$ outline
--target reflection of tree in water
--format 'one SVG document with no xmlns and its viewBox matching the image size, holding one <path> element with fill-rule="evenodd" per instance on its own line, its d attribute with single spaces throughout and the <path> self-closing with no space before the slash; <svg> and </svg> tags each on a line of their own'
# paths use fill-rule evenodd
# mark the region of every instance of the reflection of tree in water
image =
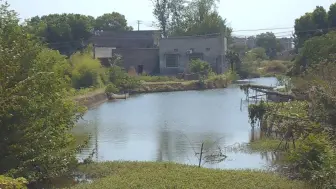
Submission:
<svg viewBox="0 0 336 189">
<path fill-rule="evenodd" d="M 218 133 L 199 133 L 192 135 L 191 134 L 187 135 L 179 131 L 171 131 L 167 129 L 164 129 L 160 131 L 158 155 L 157 156 L 157 161 L 172 161 L 184 163 L 191 163 L 195 164 L 198 160 L 196 156 L 199 156 L 199 151 L 200 153 L 202 143 L 205 143 L 203 150 L 204 155 L 203 158 L 208 158 L 209 161 L 209 156 L 215 153 L 219 150 L 217 145 L 224 141 L 223 140 Z"/>
</svg>

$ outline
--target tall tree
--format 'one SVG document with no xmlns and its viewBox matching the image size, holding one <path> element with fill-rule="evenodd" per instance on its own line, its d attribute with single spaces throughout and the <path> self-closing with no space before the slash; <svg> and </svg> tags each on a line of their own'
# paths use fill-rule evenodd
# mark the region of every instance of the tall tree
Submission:
<svg viewBox="0 0 336 189">
<path fill-rule="evenodd" d="M 256 36 L 256 46 L 259 47 L 264 48 L 266 51 L 267 56 L 270 58 L 274 58 L 276 55 L 277 50 L 278 46 L 278 42 L 274 33 L 270 32 L 265 32 L 267 33 L 262 33 Z"/>
<path fill-rule="evenodd" d="M 306 40 L 307 40 L 312 37 L 317 36 L 324 34 L 329 31 L 328 30 L 328 15 L 325 9 L 321 6 L 317 6 L 313 12 L 309 13 L 307 13 L 299 18 L 295 20 L 295 27 L 294 25 L 295 31 L 295 43 L 296 49 L 301 48 Z M 332 19 L 333 18 L 329 18 L 329 20 Z"/>
<path fill-rule="evenodd" d="M 201 35 L 219 33 L 227 31 L 226 36 L 231 36 L 231 32 L 232 32 L 231 28 L 226 28 L 226 20 L 219 15 L 217 11 L 217 4 L 220 0 L 194 0 L 189 2 L 185 9 L 185 13 L 184 11 L 182 29 L 179 33 L 172 30 L 172 35 Z"/>
<path fill-rule="evenodd" d="M 96 18 L 95 25 L 95 29 L 97 30 L 116 31 L 130 31 L 134 29 L 132 27 L 127 25 L 127 21 L 124 15 L 121 14 L 117 12 L 111 12 L 113 13 L 109 13 L 103 14 L 103 15 Z"/>
<path fill-rule="evenodd" d="M 172 0 L 152 0 L 153 6 L 154 6 L 153 13 L 157 20 L 164 37 L 167 37 L 167 29 L 168 29 L 172 13 L 171 4 L 172 6 L 173 2 Z M 178 7 L 178 5 L 175 5 L 173 6 Z"/>
<path fill-rule="evenodd" d="M 190 1 L 178 0 L 153 0 L 154 9 L 153 13 L 159 23 L 159 25 L 165 36 L 170 35 L 175 36 L 180 35 L 199 35 L 219 33 L 226 31 L 227 36 L 231 36 L 232 29 L 226 27 L 226 20 L 219 15 L 217 11 L 217 4 L 220 0 L 194 0 Z"/>
<path fill-rule="evenodd" d="M 59 50 L 62 54 L 69 55 L 75 52 L 75 51 L 83 49 L 86 45 L 86 41 L 91 37 L 95 20 L 92 16 L 88 16 L 77 14 L 51 14 L 41 17 L 37 16 L 30 19 L 26 21 L 26 26 L 30 31 L 32 33 L 39 37 L 43 42 L 47 43 L 49 47 L 55 50 Z"/>
<path fill-rule="evenodd" d="M 5 174 L 15 177 L 24 177 L 31 181 L 56 177 L 69 171 L 70 166 L 76 162 L 76 151 L 73 137 L 70 132 L 80 116 L 80 110 L 70 98 L 66 98 L 66 88 L 68 84 L 62 75 L 62 66 L 67 63 L 67 59 L 56 51 L 51 50 L 39 45 L 25 30 L 26 28 L 22 27 L 18 24 L 19 20 L 15 12 L 8 10 L 8 4 L 0 4 L 0 65 L 1 69 L 0 80 L 1 85 L 0 90 L 0 147 L 1 151 L 0 156 L 0 174 Z"/>
<path fill-rule="evenodd" d="M 335 3 L 331 5 L 328 12 L 328 19 L 329 27 L 332 28 L 336 28 L 336 3 Z"/>
</svg>

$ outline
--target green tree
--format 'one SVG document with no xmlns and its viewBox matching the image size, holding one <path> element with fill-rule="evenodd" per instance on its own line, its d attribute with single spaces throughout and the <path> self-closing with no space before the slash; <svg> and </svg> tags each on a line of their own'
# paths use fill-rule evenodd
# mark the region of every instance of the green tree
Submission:
<svg viewBox="0 0 336 189">
<path fill-rule="evenodd" d="M 234 72 L 238 73 L 239 74 L 241 67 L 241 61 L 238 53 L 237 53 L 233 51 L 228 51 L 225 56 L 229 63 L 230 63 L 231 71 Z"/>
<path fill-rule="evenodd" d="M 189 64 L 190 71 L 193 73 L 197 73 L 201 75 L 205 75 L 205 76 L 209 74 L 211 72 L 211 68 L 209 63 L 204 61 L 202 61 L 198 59 L 196 60 L 191 60 L 191 62 Z"/>
<path fill-rule="evenodd" d="M 154 9 L 153 13 L 159 23 L 159 25 L 165 36 L 172 35 L 170 36 L 197 35 L 201 35 L 218 33 L 225 32 L 227 37 L 231 37 L 232 29 L 226 27 L 226 20 L 219 15 L 217 11 L 217 4 L 220 0 L 195 0 L 191 1 L 177 0 L 153 0 Z"/>
<path fill-rule="evenodd" d="M 266 54 L 266 50 L 264 48 L 258 47 L 259 48 L 254 48 L 248 52 L 246 53 L 245 60 L 248 61 L 259 61 L 264 60 L 268 58 Z"/>
<path fill-rule="evenodd" d="M 0 65 L 1 69 L 0 80 L 0 131 L 0 174 L 5 174 L 14 177 L 25 177 L 29 182 L 59 176 L 69 171 L 70 167 L 76 163 L 76 151 L 74 139 L 70 132 L 80 116 L 82 111 L 71 99 L 67 98 L 66 87 L 69 85 L 63 77 L 60 78 L 58 66 L 62 67 L 64 60 L 60 54 L 47 50 L 41 46 L 26 32 L 24 28 L 18 25 L 19 20 L 15 12 L 8 10 L 8 4 L 1 4 L 0 9 Z"/>
<path fill-rule="evenodd" d="M 171 14 L 171 10 L 170 8 L 171 4 L 171 0 L 152 0 L 153 6 L 154 6 L 153 13 L 153 14 L 159 23 L 158 23 L 160 28 L 162 31 L 164 37 L 167 37 L 167 31 L 169 24 Z"/>
<path fill-rule="evenodd" d="M 264 48 L 266 51 L 266 55 L 270 58 L 272 59 L 273 58 L 276 56 L 277 48 L 279 48 L 278 45 L 279 45 L 275 35 L 271 32 L 265 32 L 267 33 L 262 33 L 256 36 L 256 46 L 259 47 Z"/>
<path fill-rule="evenodd" d="M 95 24 L 95 28 L 96 30 L 113 31 L 130 31 L 134 29 L 132 27 L 127 25 L 127 21 L 124 15 L 121 14 L 117 12 L 114 12 L 110 13 L 106 13 L 96 18 Z"/>
<path fill-rule="evenodd" d="M 313 12 L 309 13 L 309 12 L 299 18 L 295 20 L 295 27 L 294 25 L 295 31 L 295 37 L 296 37 L 295 41 L 295 45 L 297 50 L 302 47 L 305 41 L 312 37 L 321 35 L 327 32 L 328 30 L 328 15 L 325 9 L 321 6 L 317 6 Z M 332 16 L 331 18 L 330 16 L 329 20 L 333 20 Z"/>
<path fill-rule="evenodd" d="M 335 3 L 331 5 L 328 12 L 328 19 L 329 27 L 331 28 L 335 28 L 336 26 L 336 3 Z"/>
<path fill-rule="evenodd" d="M 320 64 L 318 63 L 325 62 L 332 62 L 335 60 L 336 54 L 336 32 L 330 32 L 326 34 L 321 36 L 317 36 L 310 39 L 305 42 L 303 47 L 300 50 L 299 54 L 296 58 L 295 63 L 293 70 L 292 70 L 294 74 L 298 74 L 303 72 L 305 70 L 313 65 Z"/>
<path fill-rule="evenodd" d="M 26 21 L 26 26 L 32 34 L 36 35 L 39 39 L 48 44 L 48 47 L 55 50 L 59 50 L 61 53 L 69 56 L 78 50 L 81 50 L 86 47 L 88 39 L 91 37 L 95 20 L 92 16 L 88 16 L 77 14 L 50 14 L 43 17 L 36 16 Z"/>
<path fill-rule="evenodd" d="M 185 8 L 185 12 L 183 15 L 183 20 L 181 26 L 182 27 L 179 32 L 175 31 L 171 31 L 172 35 L 201 35 L 218 33 L 222 33 L 226 32 L 225 35 L 230 38 L 233 29 L 226 27 L 226 20 L 221 17 L 217 11 L 217 6 L 218 0 L 195 0 L 190 2 Z"/>
</svg>

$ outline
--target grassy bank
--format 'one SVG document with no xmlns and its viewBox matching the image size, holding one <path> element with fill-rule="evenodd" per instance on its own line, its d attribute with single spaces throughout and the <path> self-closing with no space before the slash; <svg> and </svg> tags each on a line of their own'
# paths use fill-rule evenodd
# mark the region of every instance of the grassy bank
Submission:
<svg viewBox="0 0 336 189">
<path fill-rule="evenodd" d="M 101 189 L 124 188 L 141 188 L 148 189 L 153 188 L 157 189 L 162 188 L 188 188 L 192 189 L 199 188 L 206 188 L 251 189 L 263 188 L 272 189 L 278 188 L 285 189 L 295 188 L 296 189 L 306 189 L 310 188 L 303 183 L 298 181 L 291 181 L 278 175 L 272 173 L 248 170 L 221 170 L 209 169 L 171 163 L 137 162 L 106 162 L 87 165 L 80 167 L 81 171 L 94 179 L 93 183 L 81 184 L 71 187 L 71 189 Z"/>
</svg>

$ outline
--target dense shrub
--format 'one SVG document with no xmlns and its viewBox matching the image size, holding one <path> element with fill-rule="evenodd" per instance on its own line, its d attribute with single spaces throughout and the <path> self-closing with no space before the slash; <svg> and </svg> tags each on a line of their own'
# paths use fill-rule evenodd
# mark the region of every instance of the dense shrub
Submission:
<svg viewBox="0 0 336 189">
<path fill-rule="evenodd" d="M 107 93 L 115 93 L 119 92 L 119 89 L 113 84 L 111 83 L 107 85 L 105 91 Z"/>
<path fill-rule="evenodd" d="M 320 134 L 310 134 L 305 138 L 299 139 L 297 148 L 290 151 L 289 157 L 289 161 L 293 163 L 293 166 L 299 174 L 300 177 L 313 183 L 321 188 L 336 188 L 336 169 L 335 165 L 336 163 L 336 159 L 335 152 L 330 141 L 326 135 Z"/>
<path fill-rule="evenodd" d="M 23 178 L 19 178 L 15 179 L 8 177 L 6 177 L 2 175 L 0 175 L 0 188 L 7 189 L 27 189 L 26 184 L 27 184 L 27 180 Z"/>
<path fill-rule="evenodd" d="M 100 87 L 104 85 L 107 81 L 106 77 L 105 72 L 100 63 L 99 60 L 93 59 L 90 54 L 85 54 L 77 53 L 73 55 L 72 55 L 70 59 L 70 62 L 72 66 L 72 83 L 73 87 L 77 89 L 82 88 L 87 88 L 93 86 Z"/>
<path fill-rule="evenodd" d="M 198 59 L 196 60 L 192 60 L 189 64 L 190 71 L 193 73 L 198 73 L 202 75 L 207 75 L 211 72 L 211 68 L 209 63 L 204 61 L 202 61 Z"/>
</svg>

